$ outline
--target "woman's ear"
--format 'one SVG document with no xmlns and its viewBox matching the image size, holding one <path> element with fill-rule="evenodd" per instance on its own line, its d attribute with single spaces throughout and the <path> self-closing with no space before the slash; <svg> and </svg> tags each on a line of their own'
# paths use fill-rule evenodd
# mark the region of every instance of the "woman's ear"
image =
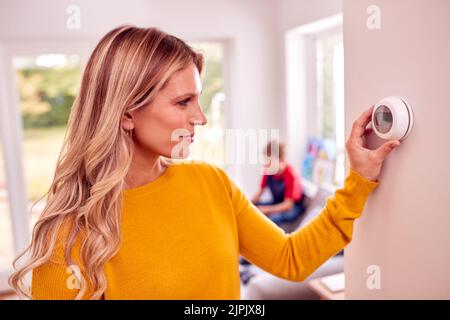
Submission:
<svg viewBox="0 0 450 320">
<path fill-rule="evenodd" d="M 132 130 L 134 129 L 134 125 L 133 118 L 129 112 L 126 112 L 122 117 L 122 128 L 127 131 Z"/>
</svg>

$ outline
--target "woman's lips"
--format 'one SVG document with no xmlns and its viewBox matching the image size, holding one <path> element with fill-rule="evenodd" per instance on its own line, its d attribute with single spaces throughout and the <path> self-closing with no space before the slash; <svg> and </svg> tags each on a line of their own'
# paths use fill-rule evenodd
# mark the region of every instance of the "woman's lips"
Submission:
<svg viewBox="0 0 450 320">
<path fill-rule="evenodd" d="M 188 140 L 191 142 L 195 141 L 194 140 L 193 137 L 194 139 L 194 135 L 191 135 L 187 136 L 180 136 L 180 138 Z"/>
</svg>

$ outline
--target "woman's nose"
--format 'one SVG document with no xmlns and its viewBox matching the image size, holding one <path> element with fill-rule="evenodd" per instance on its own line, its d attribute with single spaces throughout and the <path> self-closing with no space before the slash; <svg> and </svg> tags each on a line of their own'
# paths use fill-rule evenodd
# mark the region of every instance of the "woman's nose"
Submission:
<svg viewBox="0 0 450 320">
<path fill-rule="evenodd" d="M 207 118 L 199 106 L 197 109 L 197 111 L 191 118 L 190 122 L 194 125 L 206 125 L 207 121 Z"/>
</svg>

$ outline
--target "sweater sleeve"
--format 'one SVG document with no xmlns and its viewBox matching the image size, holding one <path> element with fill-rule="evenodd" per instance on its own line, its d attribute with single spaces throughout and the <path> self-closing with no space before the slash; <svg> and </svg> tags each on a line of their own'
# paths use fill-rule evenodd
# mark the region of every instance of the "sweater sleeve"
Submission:
<svg viewBox="0 0 450 320">
<path fill-rule="evenodd" d="M 378 185 L 380 181 L 369 181 L 351 169 L 343 187 L 335 192 L 334 196 L 330 196 L 326 201 L 326 205 L 319 214 L 306 225 L 289 234 L 287 234 L 254 206 L 231 180 L 223 173 L 223 177 L 227 186 L 236 216 L 238 232 L 240 254 L 259 267 L 274 275 L 287 280 L 296 281 L 301 281 L 305 279 L 327 260 L 343 249 L 352 239 L 353 226 L 354 220 L 362 214 L 368 196 Z"/>
<path fill-rule="evenodd" d="M 87 278 L 84 270 L 79 262 L 80 258 L 79 252 L 80 246 L 80 241 L 78 237 L 72 249 L 72 257 L 75 265 L 68 265 L 65 260 L 64 253 L 65 240 L 69 224 L 68 223 L 58 235 L 58 238 L 50 260 L 40 266 L 33 269 L 32 274 L 31 296 L 33 300 L 74 300 L 80 290 L 80 281 L 81 277 Z M 93 292 L 90 287 L 82 299 L 88 299 Z"/>
<path fill-rule="evenodd" d="M 34 269 L 32 273 L 32 291 L 31 295 L 33 300 L 74 300 L 79 291 L 77 288 L 77 281 L 75 277 L 76 272 L 73 272 L 71 268 L 66 265 L 55 263 L 50 261 Z"/>
</svg>

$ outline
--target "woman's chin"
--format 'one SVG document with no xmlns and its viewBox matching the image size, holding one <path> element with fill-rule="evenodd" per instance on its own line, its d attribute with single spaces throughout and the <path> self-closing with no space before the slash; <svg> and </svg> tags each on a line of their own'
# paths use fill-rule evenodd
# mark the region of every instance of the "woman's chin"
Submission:
<svg viewBox="0 0 450 320">
<path fill-rule="evenodd" d="M 182 148 L 176 147 L 172 148 L 172 150 L 166 154 L 163 154 L 163 156 L 168 158 L 175 159 L 185 159 L 190 155 L 190 151 L 188 146 L 183 146 Z"/>
</svg>

